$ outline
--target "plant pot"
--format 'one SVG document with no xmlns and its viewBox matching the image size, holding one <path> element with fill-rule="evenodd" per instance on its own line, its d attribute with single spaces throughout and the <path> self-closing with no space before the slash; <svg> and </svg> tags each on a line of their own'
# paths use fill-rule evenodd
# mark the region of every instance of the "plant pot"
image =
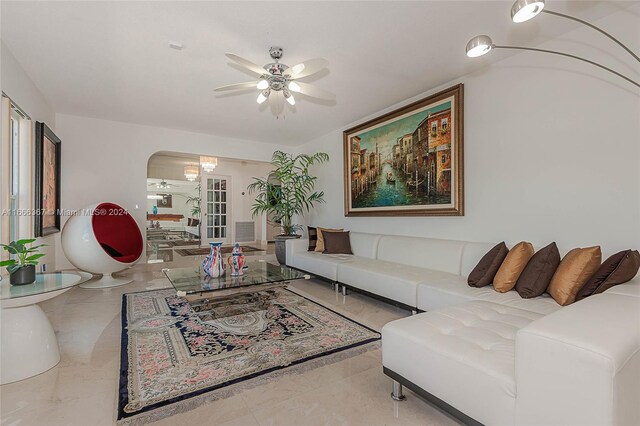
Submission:
<svg viewBox="0 0 640 426">
<path fill-rule="evenodd" d="M 275 241 L 275 250 L 277 261 L 282 265 L 286 265 L 286 241 L 290 239 L 298 239 L 302 237 L 299 235 L 279 235 L 274 237 Z"/>
<path fill-rule="evenodd" d="M 36 279 L 36 270 L 35 265 L 26 265 L 28 266 L 23 266 L 18 269 L 11 274 L 10 275 L 10 285 L 23 285 L 32 284 Z"/>
</svg>

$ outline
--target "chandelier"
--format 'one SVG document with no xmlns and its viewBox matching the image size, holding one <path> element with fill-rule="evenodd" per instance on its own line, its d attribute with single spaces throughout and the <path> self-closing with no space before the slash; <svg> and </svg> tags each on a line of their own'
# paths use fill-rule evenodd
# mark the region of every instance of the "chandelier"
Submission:
<svg viewBox="0 0 640 426">
<path fill-rule="evenodd" d="M 184 175 L 187 180 L 191 182 L 195 181 L 197 179 L 199 172 L 199 167 L 196 165 L 188 165 L 184 167 Z"/>
<path fill-rule="evenodd" d="M 200 159 L 200 164 L 202 168 L 204 171 L 209 173 L 213 171 L 217 165 L 219 160 L 215 157 L 205 156 L 201 156 Z"/>
</svg>

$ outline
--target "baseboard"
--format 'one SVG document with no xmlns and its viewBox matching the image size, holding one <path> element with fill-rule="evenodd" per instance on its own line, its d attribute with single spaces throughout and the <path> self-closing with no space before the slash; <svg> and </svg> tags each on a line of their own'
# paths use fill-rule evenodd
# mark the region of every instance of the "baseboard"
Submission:
<svg viewBox="0 0 640 426">
<path fill-rule="evenodd" d="M 383 366 L 383 371 L 385 375 L 400 383 L 425 400 L 439 409 L 450 415 L 466 425 L 473 426 L 484 426 L 483 424 L 465 414 L 449 404 L 423 389 L 414 383 L 402 376 L 386 367 Z"/>
</svg>

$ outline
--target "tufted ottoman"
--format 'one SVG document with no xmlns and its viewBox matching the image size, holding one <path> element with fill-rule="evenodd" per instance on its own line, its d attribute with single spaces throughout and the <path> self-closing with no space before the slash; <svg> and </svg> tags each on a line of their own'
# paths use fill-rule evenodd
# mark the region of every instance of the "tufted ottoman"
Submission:
<svg viewBox="0 0 640 426">
<path fill-rule="evenodd" d="M 412 316 L 386 324 L 382 330 L 382 350 L 385 373 L 449 411 L 455 412 L 470 423 L 474 420 L 487 424 L 513 424 L 515 413 L 515 338 L 517 331 L 543 315 L 525 310 L 485 301 L 474 301 Z M 424 389 L 433 390 L 433 394 L 427 394 Z"/>
</svg>

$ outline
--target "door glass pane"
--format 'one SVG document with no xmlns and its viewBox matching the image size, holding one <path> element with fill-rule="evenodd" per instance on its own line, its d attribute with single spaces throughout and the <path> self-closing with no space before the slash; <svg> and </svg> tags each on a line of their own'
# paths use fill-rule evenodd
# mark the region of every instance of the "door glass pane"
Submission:
<svg viewBox="0 0 640 426">
<path fill-rule="evenodd" d="M 215 191 L 214 198 L 214 202 L 216 203 L 220 202 L 220 193 L 219 191 Z"/>
<path fill-rule="evenodd" d="M 220 204 L 218 203 L 215 204 L 214 213 L 216 214 L 220 214 L 221 212 Z"/>
<path fill-rule="evenodd" d="M 226 192 L 222 192 L 221 196 L 221 200 L 222 202 L 226 202 Z"/>
<path fill-rule="evenodd" d="M 220 204 L 221 209 L 221 213 L 224 214 L 226 214 L 226 203 L 221 203 L 223 204 Z"/>
<path fill-rule="evenodd" d="M 208 214 L 212 214 L 213 212 L 213 203 L 207 203 L 207 212 Z"/>
<path fill-rule="evenodd" d="M 215 190 L 219 190 L 220 188 L 220 183 L 219 179 L 215 179 L 214 182 L 214 188 Z"/>
<path fill-rule="evenodd" d="M 212 216 L 215 218 L 214 223 L 215 226 L 219 226 L 220 224 L 220 217 L 221 216 L 217 215 Z"/>
<path fill-rule="evenodd" d="M 221 238 L 226 238 L 226 227 L 222 227 L 224 228 L 221 228 Z"/>
<path fill-rule="evenodd" d="M 222 226 L 226 226 L 226 217 L 227 219 L 226 215 L 222 215 L 221 218 L 221 224 Z"/>
<path fill-rule="evenodd" d="M 226 179 L 222 179 L 224 180 L 221 180 L 221 189 L 225 191 L 226 191 L 227 187 L 226 189 Z"/>
<path fill-rule="evenodd" d="M 207 228 L 207 238 L 213 238 L 213 232 L 212 228 L 208 227 Z"/>
<path fill-rule="evenodd" d="M 219 238 L 221 237 L 220 233 L 220 229 L 219 227 L 215 227 L 214 230 L 214 238 Z"/>
</svg>

